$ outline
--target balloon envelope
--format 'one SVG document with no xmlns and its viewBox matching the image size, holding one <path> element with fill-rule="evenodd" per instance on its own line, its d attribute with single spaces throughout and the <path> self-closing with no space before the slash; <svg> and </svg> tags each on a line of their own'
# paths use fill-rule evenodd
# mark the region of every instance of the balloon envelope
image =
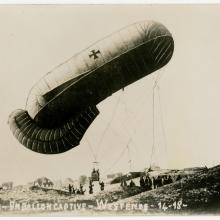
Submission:
<svg viewBox="0 0 220 220">
<path fill-rule="evenodd" d="M 138 80 L 159 69 L 168 63 L 172 56 L 174 49 L 174 42 L 171 34 L 164 25 L 153 21 L 142 21 L 126 27 L 99 41 L 77 54 L 45 75 L 42 79 L 34 85 L 29 94 L 27 101 L 26 110 L 17 110 L 12 113 L 9 118 L 9 122 L 12 132 L 19 142 L 28 148 L 39 153 L 52 154 L 64 152 L 78 145 L 89 126 L 97 116 L 99 112 L 96 105 L 119 90 Z"/>
</svg>

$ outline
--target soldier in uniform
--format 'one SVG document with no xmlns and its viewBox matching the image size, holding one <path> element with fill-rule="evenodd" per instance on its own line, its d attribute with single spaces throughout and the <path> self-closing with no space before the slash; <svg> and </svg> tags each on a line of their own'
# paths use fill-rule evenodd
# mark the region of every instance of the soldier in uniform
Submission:
<svg viewBox="0 0 220 220">
<path fill-rule="evenodd" d="M 129 185 L 130 187 L 134 187 L 135 185 L 134 181 L 132 180 L 131 180 Z"/>
<path fill-rule="evenodd" d="M 167 180 L 167 184 L 169 184 L 173 182 L 173 181 L 170 175 L 169 175 Z"/>
<path fill-rule="evenodd" d="M 99 182 L 101 191 L 105 190 L 104 189 L 104 182 L 102 181 L 103 182 Z"/>
<path fill-rule="evenodd" d="M 69 192 L 70 196 L 72 192 L 72 188 L 71 184 L 68 185 Z"/>
<path fill-rule="evenodd" d="M 80 184 L 80 194 L 84 195 L 84 194 L 86 190 L 83 190 L 83 186 L 84 185 Z"/>
<path fill-rule="evenodd" d="M 80 195 L 81 193 L 79 189 L 77 189 L 76 192 L 77 195 Z"/>
<path fill-rule="evenodd" d="M 140 182 L 139 180 L 140 186 L 143 190 L 145 187 L 146 187 L 144 178 L 142 177 L 144 176 L 140 176 Z"/>
<path fill-rule="evenodd" d="M 94 184 L 93 186 L 92 181 L 90 181 L 89 188 L 89 194 L 93 194 L 93 190 Z"/>
<path fill-rule="evenodd" d="M 144 183 L 145 181 L 145 189 L 147 190 L 151 190 L 152 184 L 152 182 L 149 176 L 147 175 L 145 178 Z"/>
<path fill-rule="evenodd" d="M 178 174 L 176 181 L 179 181 L 181 178 L 180 174 L 179 176 Z"/>
<path fill-rule="evenodd" d="M 75 194 L 76 192 L 76 188 L 75 190 L 73 184 L 72 187 L 72 194 Z"/>
</svg>

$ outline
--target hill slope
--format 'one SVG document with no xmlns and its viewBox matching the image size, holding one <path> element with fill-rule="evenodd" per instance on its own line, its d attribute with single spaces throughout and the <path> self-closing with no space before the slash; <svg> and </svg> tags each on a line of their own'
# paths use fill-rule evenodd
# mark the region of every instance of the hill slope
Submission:
<svg viewBox="0 0 220 220">
<path fill-rule="evenodd" d="M 1 204 L 7 204 L 12 200 L 21 203 L 21 202 L 32 203 L 52 203 L 56 202 L 64 204 L 65 203 L 86 203 L 87 206 L 86 211 L 77 210 L 77 213 L 72 211 L 64 210 L 49 211 L 47 210 L 29 210 L 20 212 L 16 211 L 10 212 L 16 214 L 23 214 L 36 215 L 44 213 L 46 214 L 55 215 L 94 215 L 127 214 L 125 215 L 136 214 L 146 215 L 149 214 L 195 214 L 220 214 L 220 165 L 197 173 L 188 178 L 187 177 L 168 185 L 163 186 L 153 190 L 142 192 L 139 186 L 122 188 L 119 184 L 106 185 L 105 190 L 103 191 L 98 191 L 91 195 L 90 194 L 80 195 L 69 195 L 69 193 L 61 190 L 51 189 L 44 189 L 35 186 L 33 187 L 21 186 L 13 188 L 15 189 L 4 191 L 0 191 L 0 196 Z M 104 202 L 104 209 L 100 208 L 100 201 Z M 140 178 L 135 178 L 134 182 L 138 183 Z M 1 214 L 6 214 L 6 212 L 1 212 Z M 94 208 L 89 208 L 90 205 Z"/>
<path fill-rule="evenodd" d="M 220 212 L 220 165 L 215 167 L 214 167 L 200 173 L 196 174 L 189 178 L 184 178 L 181 180 L 171 184 L 161 187 L 157 189 L 141 193 L 137 195 L 121 200 L 119 201 L 122 203 L 146 203 L 150 206 L 149 212 L 155 212 L 168 211 L 169 213 L 173 213 L 204 214 L 219 214 Z"/>
</svg>

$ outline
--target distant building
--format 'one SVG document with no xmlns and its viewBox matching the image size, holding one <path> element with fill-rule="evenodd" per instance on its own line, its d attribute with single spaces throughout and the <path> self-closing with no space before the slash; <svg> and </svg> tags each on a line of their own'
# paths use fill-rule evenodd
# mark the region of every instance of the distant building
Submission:
<svg viewBox="0 0 220 220">
<path fill-rule="evenodd" d="M 108 174 L 107 176 L 107 179 L 113 179 L 119 177 L 123 175 L 122 173 L 116 173 L 112 174 Z"/>
<path fill-rule="evenodd" d="M 79 184 L 85 185 L 86 183 L 87 181 L 88 183 L 88 177 L 85 175 L 81 175 L 79 178 Z"/>
<path fill-rule="evenodd" d="M 13 187 L 13 182 L 5 182 L 3 183 L 2 184 L 2 189 L 5 190 L 11 190 Z"/>
<path fill-rule="evenodd" d="M 158 166 L 156 165 L 152 165 L 147 169 L 150 171 L 158 171 L 162 169 Z"/>
<path fill-rule="evenodd" d="M 47 188 L 53 188 L 53 184 L 54 185 L 52 181 L 49 179 L 45 177 L 40 177 L 42 178 L 38 178 L 38 179 L 34 181 L 34 186 L 37 186 Z"/>
<path fill-rule="evenodd" d="M 194 174 L 194 173 L 203 171 L 209 169 L 206 167 L 192 167 L 190 168 L 184 168 L 183 170 L 185 173 Z"/>
<path fill-rule="evenodd" d="M 129 172 L 128 176 L 130 176 L 134 178 L 142 176 L 146 173 L 145 172 L 135 171 L 131 171 L 133 172 Z"/>
</svg>

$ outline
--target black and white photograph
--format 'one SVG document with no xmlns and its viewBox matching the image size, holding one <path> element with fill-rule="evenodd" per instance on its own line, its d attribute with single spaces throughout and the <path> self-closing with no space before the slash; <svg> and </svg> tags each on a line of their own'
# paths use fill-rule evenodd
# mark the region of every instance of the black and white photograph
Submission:
<svg viewBox="0 0 220 220">
<path fill-rule="evenodd" d="M 220 70 L 220 5 L 198 4 L 108 4 L 31 5 L 0 5 L 0 97 L 1 101 L 0 114 L 0 216 L 52 217 L 101 216 L 171 216 L 220 215 Z"/>
</svg>

